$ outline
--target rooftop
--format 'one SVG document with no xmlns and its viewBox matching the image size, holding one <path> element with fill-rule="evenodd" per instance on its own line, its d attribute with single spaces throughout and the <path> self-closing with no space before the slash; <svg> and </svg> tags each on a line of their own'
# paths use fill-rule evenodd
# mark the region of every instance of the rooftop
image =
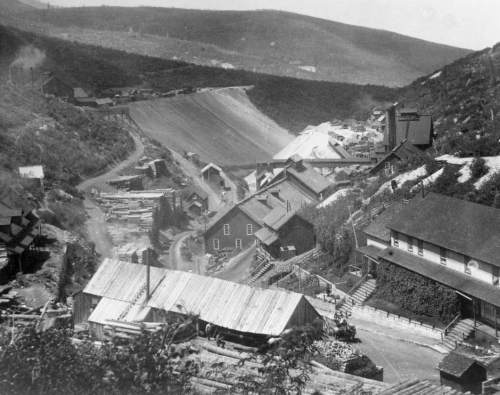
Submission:
<svg viewBox="0 0 500 395">
<path fill-rule="evenodd" d="M 364 230 L 364 233 L 369 236 L 371 236 L 383 241 L 390 242 L 390 231 L 387 227 L 388 224 L 393 221 L 397 217 L 399 213 L 405 206 L 402 202 L 394 202 L 392 205 L 385 209 L 377 216 L 374 219 Z"/>
<path fill-rule="evenodd" d="M 455 377 L 460 377 L 473 365 L 477 362 L 472 358 L 466 356 L 462 354 L 453 351 L 446 355 L 439 365 L 438 369 L 443 372 L 451 375 Z"/>
<path fill-rule="evenodd" d="M 151 267 L 151 298 L 145 301 L 145 284 L 147 267 L 143 265 L 123 262 L 106 258 L 83 292 L 104 297 L 94 311 L 96 319 L 101 320 L 116 317 L 124 318 L 128 315 L 136 317 L 144 314 L 144 308 L 149 307 L 177 313 L 199 315 L 200 319 L 218 326 L 242 332 L 261 334 L 274 336 L 280 334 L 286 328 L 299 305 L 303 304 L 314 311 L 303 295 L 281 290 L 257 288 L 212 277 L 201 276 L 193 273 Z M 121 302 L 127 302 L 128 307 Z"/>
<path fill-rule="evenodd" d="M 429 193 L 423 198 L 419 195 L 411 200 L 395 219 L 391 220 L 387 227 L 396 231 L 456 252 L 500 267 L 500 215 L 500 209 L 434 193 Z"/>
</svg>

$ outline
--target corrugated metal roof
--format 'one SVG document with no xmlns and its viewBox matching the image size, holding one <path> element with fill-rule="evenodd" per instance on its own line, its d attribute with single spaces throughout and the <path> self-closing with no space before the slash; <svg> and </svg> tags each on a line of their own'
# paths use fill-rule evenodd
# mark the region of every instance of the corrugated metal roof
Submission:
<svg viewBox="0 0 500 395">
<path fill-rule="evenodd" d="M 255 288 L 249 286 L 215 278 L 202 276 L 190 273 L 177 271 L 167 271 L 164 279 L 152 296 L 148 304 L 149 306 L 168 311 L 183 313 L 190 313 L 198 315 L 203 320 L 222 327 L 242 332 L 272 335 L 279 335 L 286 327 L 296 308 L 304 295 L 285 291 Z"/>
<path fill-rule="evenodd" d="M 140 322 L 145 320 L 151 309 L 150 307 L 139 304 L 132 304 L 128 302 L 107 298 L 102 298 L 92 312 L 87 321 L 105 325 L 109 323 L 109 320 L 117 320 L 129 322 Z"/>
<path fill-rule="evenodd" d="M 140 264 L 133 264 L 114 260 L 107 258 L 99 267 L 97 271 L 84 289 L 84 293 L 100 296 L 104 296 L 108 298 L 137 303 L 142 303 L 146 295 L 146 274 L 147 266 Z M 155 267 L 150 267 L 150 293 L 154 290 L 162 279 L 164 274 L 163 269 Z"/>
<path fill-rule="evenodd" d="M 197 275 L 192 273 L 156 268 L 151 268 L 151 298 L 145 302 L 143 289 L 145 285 L 146 266 L 106 259 L 101 265 L 85 289 L 84 293 L 101 296 L 105 298 L 101 306 L 92 313 L 90 320 L 101 322 L 106 319 L 116 319 L 121 316 L 123 320 L 135 318 L 140 310 L 134 306 L 124 315 L 125 308 L 123 303 L 131 305 L 142 305 L 171 312 L 196 314 L 203 320 L 231 330 L 275 336 L 280 334 L 286 327 L 304 295 L 281 290 L 261 289 L 216 278 Z M 308 308 L 315 310 L 308 302 Z"/>
</svg>

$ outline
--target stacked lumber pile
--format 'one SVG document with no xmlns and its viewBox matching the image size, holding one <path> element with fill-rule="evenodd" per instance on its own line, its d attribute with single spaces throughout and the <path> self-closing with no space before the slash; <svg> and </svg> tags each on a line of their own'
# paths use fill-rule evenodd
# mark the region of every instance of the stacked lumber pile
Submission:
<svg viewBox="0 0 500 395">
<path fill-rule="evenodd" d="M 105 211 L 108 219 L 116 221 L 125 222 L 137 225 L 142 229 L 147 230 L 151 229 L 153 209 L 159 204 L 160 197 L 167 196 L 172 207 L 176 204 L 176 200 L 181 200 L 175 198 L 175 189 L 167 188 L 169 189 L 160 189 L 140 191 L 133 191 L 117 193 L 100 193 L 95 199 Z"/>
<path fill-rule="evenodd" d="M 130 340 L 144 332 L 155 332 L 162 329 L 166 325 L 162 323 L 136 322 L 128 322 L 116 320 L 107 320 L 107 325 L 104 326 L 104 331 L 105 339 L 109 340 L 114 339 L 119 339 Z"/>
<path fill-rule="evenodd" d="M 314 342 L 314 345 L 317 349 L 320 355 L 326 360 L 338 365 L 338 370 L 343 372 L 348 361 L 358 356 L 358 354 L 351 345 L 347 344 L 347 343 L 330 339 L 325 340 L 319 340 Z"/>
</svg>

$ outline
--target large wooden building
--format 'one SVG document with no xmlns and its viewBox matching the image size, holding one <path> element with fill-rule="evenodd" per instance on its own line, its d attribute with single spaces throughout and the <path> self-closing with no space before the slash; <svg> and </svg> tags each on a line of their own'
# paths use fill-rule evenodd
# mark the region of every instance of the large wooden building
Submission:
<svg viewBox="0 0 500 395">
<path fill-rule="evenodd" d="M 367 245 L 358 249 L 369 264 L 376 265 L 380 262 L 387 262 L 401 267 L 455 290 L 462 299 L 462 316 L 467 317 L 474 317 L 498 328 L 500 321 L 500 232 L 500 210 L 495 208 L 434 193 L 429 193 L 424 196 L 418 195 L 406 204 L 395 204 L 366 228 Z"/>
<path fill-rule="evenodd" d="M 88 322 L 91 334 L 98 338 L 104 337 L 104 326 L 112 326 L 114 322 L 168 322 L 171 316 L 188 315 L 198 316 L 201 324 L 208 323 L 216 326 L 225 332 L 243 338 L 279 336 L 285 329 L 310 324 L 322 318 L 303 295 L 283 290 L 257 288 L 212 277 L 201 276 L 196 274 L 153 267 L 110 259 L 105 259 L 86 287 L 75 299 L 75 324 Z"/>
</svg>

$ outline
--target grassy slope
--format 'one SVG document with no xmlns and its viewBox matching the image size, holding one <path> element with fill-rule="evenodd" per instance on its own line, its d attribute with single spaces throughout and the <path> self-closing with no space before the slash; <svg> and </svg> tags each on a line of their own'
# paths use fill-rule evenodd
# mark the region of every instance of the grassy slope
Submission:
<svg viewBox="0 0 500 395">
<path fill-rule="evenodd" d="M 44 164 L 47 184 L 74 185 L 83 177 L 97 173 L 114 161 L 126 156 L 133 146 L 133 142 L 129 135 L 115 123 L 104 119 L 98 115 L 93 115 L 60 101 L 42 97 L 37 90 L 31 90 L 30 84 L 13 86 L 5 81 L 7 64 L 15 58 L 18 49 L 30 43 L 23 35 L 0 27 L 0 36 L 3 44 L 10 45 L 0 45 L 0 77 L 0 89 L 2 93 L 0 100 L 0 199 L 5 199 L 13 203 L 24 186 L 36 194 L 39 190 L 36 184 L 19 179 L 17 175 L 17 167 L 23 165 Z M 48 57 L 45 63 L 49 65 L 57 60 Z"/>
<path fill-rule="evenodd" d="M 171 41 L 164 40 L 163 45 L 177 51 L 176 55 L 188 60 L 206 62 L 215 59 L 231 62 L 239 67 L 262 72 L 296 77 L 357 83 L 371 83 L 401 86 L 466 54 L 467 50 L 432 43 L 385 31 L 359 27 L 290 13 L 271 11 L 208 11 L 142 7 L 134 8 L 106 7 L 87 7 L 36 12 L 28 14 L 39 21 L 68 29 L 75 27 L 98 30 L 127 31 L 131 30 L 164 38 L 168 36 Z M 310 65 L 318 67 L 316 73 L 301 71 L 298 65 Z M 103 42 L 109 41 L 104 34 Z"/>
<path fill-rule="evenodd" d="M 283 126 L 295 133 L 300 131 L 309 124 L 316 124 L 330 119 L 351 117 L 354 113 L 363 117 L 374 104 L 393 100 L 397 92 L 389 88 L 377 86 L 366 86 L 338 83 L 302 80 L 248 72 L 241 70 L 227 70 L 212 67 L 191 65 L 180 62 L 143 56 L 51 38 L 10 28 L 4 28 L 0 38 L 4 43 L 2 47 L 8 48 L 14 36 L 32 44 L 45 51 L 49 60 L 47 68 L 81 86 L 99 91 L 111 87 L 129 86 L 143 83 L 164 91 L 189 86 L 201 87 L 255 85 L 249 94 L 251 100 L 259 109 Z"/>
</svg>

